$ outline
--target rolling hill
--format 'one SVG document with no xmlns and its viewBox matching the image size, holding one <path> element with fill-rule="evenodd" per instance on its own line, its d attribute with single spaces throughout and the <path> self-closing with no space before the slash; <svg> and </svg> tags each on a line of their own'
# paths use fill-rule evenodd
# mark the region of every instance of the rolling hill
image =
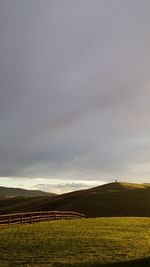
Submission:
<svg viewBox="0 0 150 267">
<path fill-rule="evenodd" d="M 54 196 L 55 194 L 50 193 L 41 191 L 39 190 L 28 190 L 20 188 L 16 188 L 6 187 L 0 186 L 0 198 L 8 198 L 21 196 L 24 197 L 31 197 L 48 196 Z"/>
<path fill-rule="evenodd" d="M 1 213 L 9 213 L 13 212 L 49 210 L 70 210 L 79 212 L 83 213 L 88 217 L 96 217 L 119 216 L 150 216 L 150 184 L 142 184 L 120 183 L 111 183 L 89 189 L 77 191 L 65 194 L 52 197 L 44 197 L 32 199 L 26 203 L 15 203 L 15 205 L 11 205 L 11 202 L 7 207 L 6 202 L 1 205 Z"/>
</svg>

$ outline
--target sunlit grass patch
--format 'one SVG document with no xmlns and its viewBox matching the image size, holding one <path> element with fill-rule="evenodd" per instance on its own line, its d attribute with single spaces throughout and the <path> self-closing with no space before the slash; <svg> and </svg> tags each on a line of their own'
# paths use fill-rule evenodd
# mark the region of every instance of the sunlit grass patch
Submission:
<svg viewBox="0 0 150 267">
<path fill-rule="evenodd" d="M 97 218 L 95 219 L 90 219 L 58 221 L 39 223 L 32 225 L 10 227 L 0 231 L 0 266 L 79 266 L 86 266 L 94 264 L 102 264 L 125 261 L 148 257 L 150 256 L 150 218 Z"/>
</svg>

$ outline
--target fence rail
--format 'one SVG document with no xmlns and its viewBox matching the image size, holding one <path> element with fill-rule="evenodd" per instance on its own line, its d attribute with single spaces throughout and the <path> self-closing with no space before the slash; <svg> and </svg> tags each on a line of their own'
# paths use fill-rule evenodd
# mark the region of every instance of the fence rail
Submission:
<svg viewBox="0 0 150 267">
<path fill-rule="evenodd" d="M 69 219 L 80 219 L 85 217 L 85 215 L 77 212 L 69 211 L 41 211 L 39 212 L 28 212 L 22 213 L 10 214 L 0 215 L 0 226 L 8 226 L 18 224 L 22 225 L 28 223 L 32 223 L 46 221 L 54 220 Z"/>
</svg>

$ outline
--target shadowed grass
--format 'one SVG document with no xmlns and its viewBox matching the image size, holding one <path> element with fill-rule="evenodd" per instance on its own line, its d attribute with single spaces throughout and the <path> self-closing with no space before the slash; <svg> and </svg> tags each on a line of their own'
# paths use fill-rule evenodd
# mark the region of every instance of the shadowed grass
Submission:
<svg viewBox="0 0 150 267">
<path fill-rule="evenodd" d="M 69 210 L 76 211 L 80 213 L 86 214 L 86 217 L 106 217 L 115 216 L 146 217 L 150 217 L 150 185 L 141 184 L 119 183 L 113 183 L 109 184 L 106 184 L 98 187 L 85 190 L 77 191 L 70 193 L 61 195 L 54 197 L 44 197 L 25 200 L 15 200 L 12 203 L 7 201 L 0 201 L 0 213 L 12 213 L 29 211 L 54 210 L 60 210 L 64 211 Z"/>
</svg>

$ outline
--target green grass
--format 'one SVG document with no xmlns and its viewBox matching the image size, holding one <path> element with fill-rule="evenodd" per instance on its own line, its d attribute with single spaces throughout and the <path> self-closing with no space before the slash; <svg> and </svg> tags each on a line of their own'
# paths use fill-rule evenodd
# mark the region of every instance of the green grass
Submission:
<svg viewBox="0 0 150 267">
<path fill-rule="evenodd" d="M 0 267 L 11 266 L 58 266 L 101 266 L 116 266 L 120 267 L 129 266 L 150 266 L 150 261 L 148 257 L 150 257 L 150 218 L 89 218 L 91 219 L 74 220 L 58 221 L 39 223 L 33 225 L 15 226 L 8 228 L 4 228 L 0 230 Z"/>
<path fill-rule="evenodd" d="M 17 197 L 22 196 L 27 197 L 31 197 L 48 196 L 54 196 L 57 194 L 54 194 L 46 192 L 39 190 L 29 190 L 20 188 L 16 188 L 6 187 L 0 186 L 0 198 L 11 197 Z"/>
</svg>

